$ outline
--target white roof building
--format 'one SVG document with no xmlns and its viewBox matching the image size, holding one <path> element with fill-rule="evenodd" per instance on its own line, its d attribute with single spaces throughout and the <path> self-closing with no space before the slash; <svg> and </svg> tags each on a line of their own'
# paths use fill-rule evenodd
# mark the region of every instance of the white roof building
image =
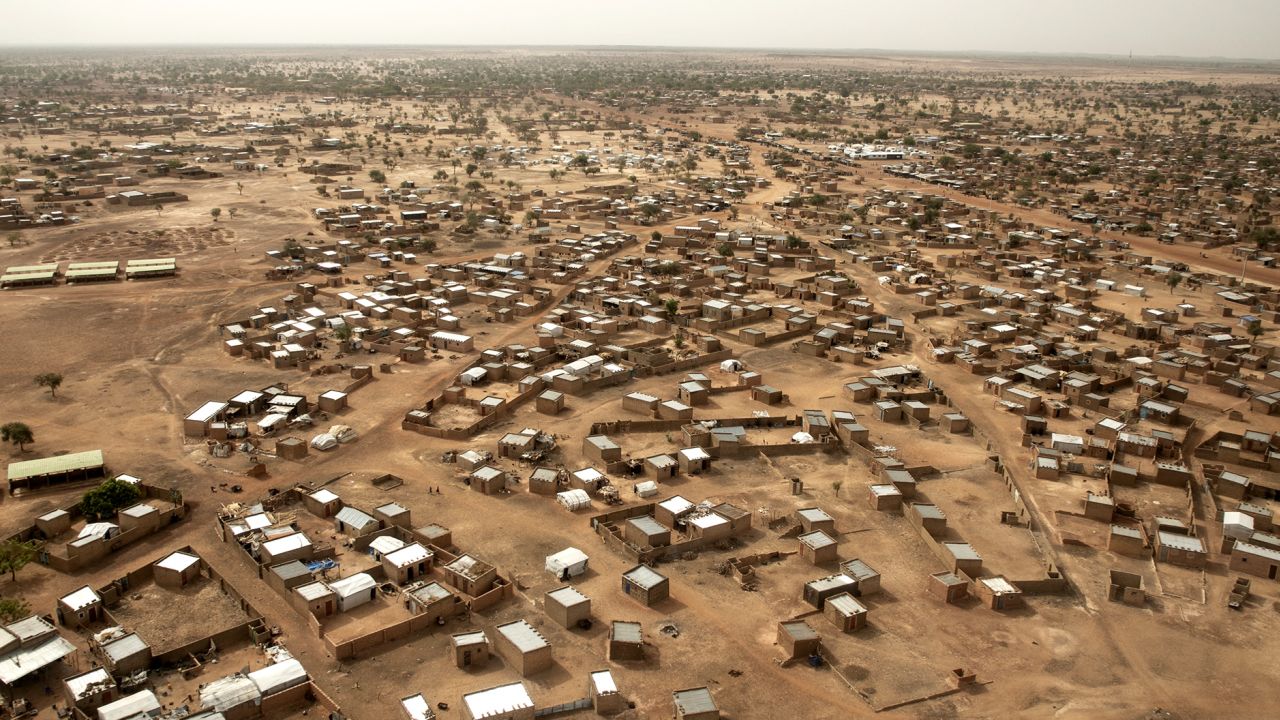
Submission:
<svg viewBox="0 0 1280 720">
<path fill-rule="evenodd" d="M 393 567 L 400 568 L 408 567 L 419 563 L 431 558 L 434 554 L 419 543 L 413 543 L 386 555 L 385 558 Z"/>
<path fill-rule="evenodd" d="M 101 602 L 101 597 L 92 589 L 87 585 L 61 598 L 60 602 L 68 607 L 71 611 L 77 611 L 95 603 Z"/>
<path fill-rule="evenodd" d="M 150 690 L 142 690 L 102 706 L 98 708 L 97 713 L 98 720 L 136 720 L 158 716 L 163 708 L 154 693 Z"/>
<path fill-rule="evenodd" d="M 309 677 L 305 669 L 297 659 L 291 658 L 249 673 L 248 677 L 264 697 L 307 682 Z"/>
<path fill-rule="evenodd" d="M 523 683 L 516 682 L 464 695 L 463 701 L 470 716 L 476 720 L 480 720 L 506 714 L 516 710 L 533 708 L 534 704 Z"/>
</svg>

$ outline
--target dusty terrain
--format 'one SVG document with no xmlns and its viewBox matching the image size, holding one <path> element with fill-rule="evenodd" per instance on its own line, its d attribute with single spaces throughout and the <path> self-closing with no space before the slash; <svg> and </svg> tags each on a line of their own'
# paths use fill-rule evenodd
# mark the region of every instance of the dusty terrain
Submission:
<svg viewBox="0 0 1280 720">
<path fill-rule="evenodd" d="M 923 594 L 926 578 L 940 569 L 903 516 L 869 509 L 862 490 L 873 478 L 866 464 L 845 453 L 728 460 L 704 475 L 675 478 L 664 491 L 735 504 L 755 514 L 755 527 L 736 554 L 795 549 L 760 519 L 817 504 L 835 517 L 841 558 L 862 558 L 883 573 L 883 593 L 868 599 L 871 627 L 843 636 L 817 617 L 830 666 L 779 665 L 775 623 L 811 611 L 798 589 L 825 572 L 793 558 L 759 568 L 759 586 L 747 592 L 718 568 L 733 552 L 709 551 L 661 567 L 671 578 L 671 600 L 647 609 L 617 591 L 618 575 L 631 565 L 600 542 L 586 519 L 604 505 L 574 514 L 523 489 L 493 498 L 471 491 L 439 456 L 448 450 L 493 449 L 501 435 L 531 426 L 557 435 L 565 468 L 586 466 L 579 447 L 592 422 L 625 417 L 621 397 L 636 390 L 670 398 L 677 376 L 649 377 L 568 400 L 567 411 L 552 419 L 524 405 L 512 417 L 463 443 L 402 431 L 402 414 L 448 387 L 475 354 L 396 364 L 358 392 L 339 419 L 359 431 L 357 442 L 296 462 L 272 461 L 266 479 L 246 478 L 244 456 L 214 461 L 201 442 L 182 438 L 182 418 L 203 402 L 281 381 L 312 397 L 332 386 L 326 377 L 225 355 L 217 326 L 279 302 L 298 280 L 265 280 L 268 250 L 324 232 L 310 211 L 336 201 L 318 197 L 310 177 L 287 167 L 256 173 L 219 168 L 224 177 L 204 180 L 148 179 L 144 190 L 181 190 L 191 201 L 163 207 L 108 209 L 96 199 L 77 225 L 22 231 L 22 244 L 0 244 L 0 267 L 51 262 L 177 257 L 181 272 L 174 278 L 0 291 L 0 324 L 10 332 L 0 348 L 0 421 L 22 420 L 37 438 L 25 451 L 0 447 L 0 464 L 102 447 L 110 469 L 181 490 L 194 511 L 184 523 L 110 557 L 110 563 L 70 577 L 34 563 L 0 584 L 0 595 L 23 597 L 37 613 L 51 613 L 58 597 L 83 584 L 97 587 L 174 547 L 189 544 L 265 614 L 323 689 L 358 720 L 393 717 L 395 698 L 418 691 L 452 706 L 442 717 L 458 717 L 461 694 L 520 678 L 500 660 L 474 674 L 455 669 L 448 657 L 448 633 L 525 618 L 554 646 L 555 667 L 526 681 L 540 705 L 581 698 L 586 672 L 609 667 L 633 706 L 622 717 L 669 718 L 673 689 L 707 685 L 728 718 L 922 717 L 1220 718 L 1226 707 L 1260 717 L 1273 701 L 1280 587 L 1255 579 L 1253 602 L 1244 614 L 1224 607 L 1232 574 L 1219 562 L 1202 573 L 1109 554 L 1105 532 L 1054 513 L 1077 502 L 1088 482 L 1031 480 L 1015 417 L 995 407 L 976 376 L 931 361 L 925 333 L 946 334 L 946 318 L 906 328 L 915 343 L 910 351 L 886 354 L 881 364 L 918 364 L 979 429 L 982 437 L 954 436 L 866 419 L 874 444 L 896 446 L 908 464 L 929 464 L 941 471 L 921 488 L 999 573 L 1025 575 L 1052 559 L 1072 581 L 1070 593 L 1032 598 L 1022 610 L 998 614 L 977 604 L 944 605 Z M 413 510 L 414 524 L 438 523 L 451 529 L 456 544 L 516 578 L 515 599 L 351 663 L 334 661 L 300 615 L 278 597 L 213 529 L 220 506 L 300 483 L 320 484 L 349 473 L 327 486 L 349 503 L 367 509 L 393 500 Z M 786 344 L 757 349 L 730 342 L 736 357 L 790 397 L 774 414 L 852 409 L 841 387 L 869 369 L 798 355 Z M 1245 69 L 1131 68 L 1047 62 L 1040 67 L 980 58 L 945 70 L 1117 81 L 1275 82 L 1275 77 Z M 572 545 L 591 555 L 591 571 L 573 585 L 592 598 L 595 625 L 590 630 L 562 629 L 541 613 L 542 593 L 561 584 L 543 570 L 544 557 Z M 554 193 L 636 177 L 641 191 L 657 191 L 677 182 L 666 170 L 605 169 L 595 177 L 573 172 L 553 180 L 542 165 L 504 167 L 488 162 L 496 179 Z M 1081 230 L 1056 213 L 972 197 L 892 176 L 864 163 L 858 191 L 883 188 L 931 192 L 1032 223 Z M 1203 249 L 1106 231 L 1100 235 L 1196 270 L 1236 274 L 1243 268 L 1226 247 Z M 181 642 L 186 624 L 221 625 L 236 609 L 163 597 L 162 621 L 137 620 L 137 630 Z M 792 69 L 816 64 L 907 73 L 935 71 L 939 58 L 783 58 L 752 54 L 746 66 Z M 523 236 L 441 234 L 428 262 L 451 263 L 534 246 Z M 763 206 L 800 188 L 781 178 L 738 202 L 735 226 L 758 233 L 806 232 L 777 222 Z M 999 523 L 1010 493 L 987 461 L 992 454 L 1031 485 L 1029 503 L 1045 524 L 1035 532 Z M 41 513 L 74 500 L 83 487 L 3 498 L 0 529 L 17 531 Z M 609 620 L 640 620 L 653 653 L 646 663 L 612 663 L 604 657 Z M 1139 572 L 1164 589 L 1142 610 L 1107 602 L 1105 577 L 1111 567 Z M 465 317 L 463 331 L 476 334 L 476 349 L 533 341 L 538 315 L 501 324 Z M 387 174 L 394 182 L 459 172 L 448 159 L 412 150 Z M 1187 408 L 1208 428 L 1244 426 L 1225 420 L 1226 409 L 1247 409 L 1247 399 L 1225 402 L 1197 386 Z M 656 111 L 645 122 L 731 141 L 735 126 Z M 903 318 L 915 305 L 875 286 L 873 275 L 840 261 L 882 312 Z M 137 139 L 72 130 L 57 136 L 5 139 L 32 148 L 111 139 L 118 147 Z M 265 117 L 284 100 L 265 93 L 248 99 L 214 98 L 218 111 Z M 639 432 L 615 437 L 634 457 L 677 449 L 678 438 Z M 742 417 L 761 407 L 740 393 L 715 396 L 699 414 Z M 543 145 L 625 145 L 609 132 L 565 128 Z M 1152 286 L 1148 305 L 1168 308 L 1183 299 L 1211 305 L 1209 292 Z M 623 115 L 593 99 L 549 92 L 535 102 Z M 958 667 L 978 675 L 977 689 L 940 697 Z M 494 107 L 489 145 L 520 142 L 497 118 L 510 107 Z M 372 134 L 372 110 L 344 100 L 337 106 L 361 118 L 353 131 Z M 40 371 L 64 374 L 56 398 L 31 382 Z M 1181 493 L 1161 487 L 1134 503 L 1186 503 Z M 1280 269 L 1250 266 L 1249 280 L 1280 285 Z M 406 483 L 384 492 L 366 478 L 392 472 Z M 410 113 L 421 102 L 396 97 L 385 104 Z M 467 142 L 460 136 L 436 136 L 437 151 Z M 772 175 L 757 149 L 750 158 L 756 175 Z M 1278 429 L 1273 415 L 1248 421 L 1268 433 Z M 351 183 L 371 188 L 369 161 Z M 345 272 L 353 284 L 373 266 L 361 265 Z M 791 477 L 805 479 L 804 495 L 790 494 Z M 644 236 L 672 225 L 626 228 Z M 582 234 L 605 229 L 595 220 L 581 223 Z M 699 173 L 718 174 L 718 164 L 704 159 Z M 609 261 L 598 260 L 586 277 L 603 274 Z M 663 622 L 679 627 L 678 638 L 658 631 Z M 1139 308 L 1107 297 L 1121 313 Z M 197 141 L 195 134 L 178 129 L 176 140 Z M 340 159 L 303 148 L 301 156 Z M 1064 545 L 1064 531 L 1083 541 Z"/>
</svg>

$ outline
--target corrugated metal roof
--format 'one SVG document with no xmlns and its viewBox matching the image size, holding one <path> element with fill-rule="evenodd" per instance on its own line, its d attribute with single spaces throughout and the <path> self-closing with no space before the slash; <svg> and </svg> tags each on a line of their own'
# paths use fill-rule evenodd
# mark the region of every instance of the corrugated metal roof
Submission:
<svg viewBox="0 0 1280 720">
<path fill-rule="evenodd" d="M 495 629 L 522 653 L 531 652 L 549 646 L 547 641 L 534 627 L 524 620 L 519 620 L 499 626 Z"/>
<path fill-rule="evenodd" d="M 851 616 L 861 614 L 868 612 L 867 608 L 851 595 L 847 593 L 843 593 L 827 599 L 826 603 L 827 607 L 832 607 L 841 614 L 847 616 Z"/>
<path fill-rule="evenodd" d="M 147 650 L 149 646 L 142 638 L 135 633 L 130 634 L 104 645 L 103 650 L 112 661 L 120 661 L 140 652 Z"/>
<path fill-rule="evenodd" d="M 248 677 L 264 696 L 299 685 L 307 681 L 309 677 L 305 669 L 297 659 L 291 658 L 250 673 Z"/>
<path fill-rule="evenodd" d="M 11 684 L 41 669 L 62 659 L 76 650 L 75 646 L 60 636 L 53 637 L 38 645 L 19 649 L 0 657 L 0 682 Z"/>
<path fill-rule="evenodd" d="M 61 598 L 61 602 L 73 611 L 77 611 L 83 608 L 100 601 L 100 597 L 90 586 L 85 586 Z"/>
<path fill-rule="evenodd" d="M 675 691 L 673 697 L 675 704 L 680 711 L 687 715 L 693 715 L 701 713 L 716 712 L 718 709 L 710 692 L 706 687 L 695 688 Z"/>
<path fill-rule="evenodd" d="M 1204 553 L 1204 548 L 1203 544 L 1199 538 L 1167 532 L 1161 531 L 1158 534 L 1160 545 L 1185 551 L 1199 553 Z"/>
<path fill-rule="evenodd" d="M 246 703 L 259 701 L 262 693 L 251 679 L 244 675 L 236 674 L 214 680 L 200 689 L 200 700 L 202 708 L 215 710 L 219 712 L 235 708 Z"/>
<path fill-rule="evenodd" d="M 621 621 L 616 621 L 612 623 L 611 634 L 612 640 L 629 643 L 639 643 L 643 642 L 643 638 L 642 627 L 640 623 Z"/>
<path fill-rule="evenodd" d="M 161 706 L 155 694 L 150 690 L 142 690 L 100 707 L 97 712 L 99 720 L 128 720 L 160 713 Z"/>
<path fill-rule="evenodd" d="M 429 558 L 433 557 L 433 553 L 417 542 L 399 549 L 384 556 L 386 560 L 394 566 L 400 568 L 415 564 L 424 561 Z"/>
<path fill-rule="evenodd" d="M 584 603 L 589 603 L 591 599 L 570 585 L 547 592 L 546 597 L 554 600 L 563 606 L 570 607 Z"/>
<path fill-rule="evenodd" d="M 87 469 L 93 469 L 103 466 L 104 462 L 102 450 L 79 452 L 46 458 L 11 463 L 8 467 L 7 475 L 10 481 Z"/>
<path fill-rule="evenodd" d="M 110 674 L 103 668 L 98 668 L 67 678 L 64 681 L 71 695 L 78 701 L 90 694 L 104 689 L 108 686 L 114 687 L 115 684 Z"/>
<path fill-rule="evenodd" d="M 517 682 L 463 695 L 463 700 L 471 717 L 479 720 L 505 714 L 517 709 L 533 708 L 534 704 L 523 684 Z"/>
<path fill-rule="evenodd" d="M 639 565 L 624 573 L 622 576 L 632 583 L 644 589 L 650 589 L 666 581 L 665 577 L 648 567 L 643 565 Z"/>
<path fill-rule="evenodd" d="M 338 521 L 356 529 L 360 529 L 371 523 L 377 523 L 376 519 L 364 512 L 352 506 L 346 506 L 339 511 L 335 516 Z"/>
</svg>

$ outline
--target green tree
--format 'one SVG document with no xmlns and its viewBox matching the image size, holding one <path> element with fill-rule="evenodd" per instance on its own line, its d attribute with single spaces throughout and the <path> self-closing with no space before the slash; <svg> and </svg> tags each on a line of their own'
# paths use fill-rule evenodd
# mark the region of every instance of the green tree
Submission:
<svg viewBox="0 0 1280 720">
<path fill-rule="evenodd" d="M 680 304 L 676 298 L 668 298 L 664 304 L 666 310 L 669 316 L 674 317 L 679 312 Z"/>
<path fill-rule="evenodd" d="M 1169 286 L 1171 292 L 1173 292 L 1182 281 L 1183 277 L 1178 271 L 1170 271 L 1166 278 L 1166 282 Z"/>
<path fill-rule="evenodd" d="M 80 504 L 80 508 L 85 515 L 96 520 L 102 520 L 113 516 L 118 510 L 136 503 L 142 494 L 134 484 L 113 477 L 85 493 L 82 497 Z"/>
<path fill-rule="evenodd" d="M 216 223 L 222 213 L 222 209 L 218 207 L 215 207 L 210 210 L 210 215 Z"/>
<path fill-rule="evenodd" d="M 52 397 L 56 397 L 56 391 L 63 382 L 63 375 L 56 373 L 42 373 L 34 377 L 35 385 L 42 387 L 47 387 L 50 391 Z"/>
<path fill-rule="evenodd" d="M 376 183 L 385 184 L 387 180 L 385 172 L 379 169 L 373 169 L 368 173 L 371 180 Z"/>
<path fill-rule="evenodd" d="M 11 442 L 19 447 L 19 452 L 25 452 L 25 444 L 35 443 L 34 435 L 29 426 L 21 422 L 9 422 L 0 427 L 0 441 Z"/>
<path fill-rule="evenodd" d="M 722 256 L 727 258 L 732 257 L 734 253 L 733 248 L 729 243 L 722 243 L 717 249 L 718 253 Z"/>
<path fill-rule="evenodd" d="M 478 169 L 478 166 L 473 163 L 469 163 L 465 166 L 464 170 L 468 177 L 472 176 Z"/>
<path fill-rule="evenodd" d="M 663 236 L 661 232 L 657 230 L 653 230 L 650 235 L 650 239 L 655 242 L 661 242 Z"/>
<path fill-rule="evenodd" d="M 11 623 L 26 618 L 32 614 L 30 607 L 25 601 L 19 598 L 9 598 L 0 598 L 0 622 L 6 623 Z"/>
<path fill-rule="evenodd" d="M 11 539 L 0 543 L 0 573 L 7 572 L 11 574 L 11 580 L 16 582 L 16 573 L 36 557 L 36 545 L 32 542 L 24 542 Z"/>
<path fill-rule="evenodd" d="M 1254 228 L 1249 234 L 1249 239 L 1256 244 L 1258 248 L 1264 250 L 1274 244 L 1280 244 L 1280 230 L 1273 226 L 1268 226 Z"/>
<path fill-rule="evenodd" d="M 345 323 L 333 329 L 333 336 L 345 347 L 350 340 L 353 334 L 351 326 Z"/>
</svg>

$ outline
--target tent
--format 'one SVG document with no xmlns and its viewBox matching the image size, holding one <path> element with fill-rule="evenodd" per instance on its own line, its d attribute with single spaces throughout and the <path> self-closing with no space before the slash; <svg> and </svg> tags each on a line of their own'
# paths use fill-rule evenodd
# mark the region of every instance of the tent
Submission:
<svg viewBox="0 0 1280 720">
<path fill-rule="evenodd" d="M 362 572 L 328 583 L 337 596 L 339 609 L 344 612 L 369 602 L 376 597 L 377 583 L 368 573 Z"/>
<path fill-rule="evenodd" d="M 637 495 L 642 498 L 646 498 L 658 494 L 659 490 L 658 482 L 650 480 L 641 482 L 634 486 L 634 490 Z"/>
<path fill-rule="evenodd" d="M 796 432 L 791 438 L 791 443 L 802 444 L 813 443 L 815 440 L 813 436 L 806 432 Z"/>
<path fill-rule="evenodd" d="M 584 574 L 587 568 L 589 559 L 585 553 L 575 547 L 571 547 L 546 557 L 546 570 L 558 578 L 564 579 L 568 577 L 575 577 Z"/>
<path fill-rule="evenodd" d="M 585 490 L 579 489 L 572 489 L 557 494 L 557 501 L 561 503 L 567 510 L 573 511 L 591 506 L 591 502 L 589 494 Z"/>
<path fill-rule="evenodd" d="M 97 711 L 98 720 L 129 720 L 139 718 L 148 718 L 158 716 L 162 710 L 161 705 L 153 692 L 149 690 L 142 691 L 123 697 L 111 703 L 99 707 Z"/>
<path fill-rule="evenodd" d="M 739 360 L 733 359 L 728 359 L 720 362 L 720 370 L 727 372 L 736 372 L 741 370 L 743 366 Z"/>
<path fill-rule="evenodd" d="M 247 674 L 249 678 L 264 697 L 307 682 L 309 677 L 305 669 L 298 660 L 290 658 Z"/>
<path fill-rule="evenodd" d="M 320 450 L 328 450 L 337 446 L 338 442 L 334 436 L 328 433 L 321 433 L 313 438 L 311 442 L 311 447 Z"/>
<path fill-rule="evenodd" d="M 357 434 L 355 430 L 348 425 L 336 424 L 329 428 L 328 434 L 334 437 L 338 442 L 343 444 L 352 442 L 357 439 Z"/>
</svg>

